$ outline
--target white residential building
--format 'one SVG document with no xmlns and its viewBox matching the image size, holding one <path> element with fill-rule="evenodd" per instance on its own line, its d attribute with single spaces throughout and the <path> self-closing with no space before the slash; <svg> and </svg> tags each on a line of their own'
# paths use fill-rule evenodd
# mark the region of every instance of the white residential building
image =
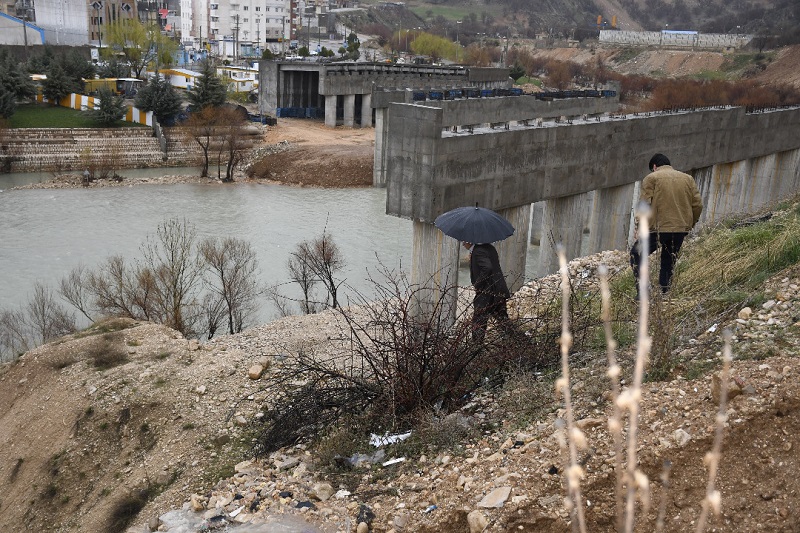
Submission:
<svg viewBox="0 0 800 533">
<path fill-rule="evenodd" d="M 311 0 L 209 0 L 209 35 L 214 47 L 212 51 L 226 58 L 259 57 L 264 49 L 268 48 L 277 53 L 288 49 L 288 42 L 295 40 L 309 39 L 309 35 L 318 36 L 319 14 L 327 11 L 327 2 L 315 2 Z"/>
</svg>

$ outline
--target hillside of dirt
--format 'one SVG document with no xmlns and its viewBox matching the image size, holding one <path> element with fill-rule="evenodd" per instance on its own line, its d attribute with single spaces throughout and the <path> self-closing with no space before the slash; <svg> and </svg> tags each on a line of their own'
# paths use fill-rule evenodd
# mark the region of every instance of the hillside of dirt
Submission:
<svg viewBox="0 0 800 533">
<path fill-rule="evenodd" d="M 163 326 L 116 319 L 31 351 L 0 371 L 0 531 L 103 531 L 205 531 L 226 525 L 248 524 L 248 532 L 328 533 L 362 531 L 478 532 L 483 531 L 570 532 L 569 516 L 563 505 L 565 456 L 559 441 L 565 412 L 546 381 L 537 389 L 535 377 L 520 376 L 503 389 L 484 392 L 455 413 L 432 423 L 453 434 L 451 445 L 436 452 L 397 456 L 392 446 L 361 449 L 360 465 L 338 473 L 301 443 L 256 460 L 250 453 L 251 429 L 261 416 L 261 403 L 268 391 L 260 384 L 265 374 L 279 372 L 288 357 L 304 348 L 322 356 L 346 349 L 348 339 L 335 313 L 290 317 L 200 345 Z M 797 447 L 800 443 L 800 366 L 797 361 L 800 331 L 800 268 L 794 267 L 770 279 L 763 289 L 768 300 L 757 309 L 743 308 L 735 319 L 711 326 L 674 352 L 714 366 L 721 348 L 720 331 L 726 327 L 734 332 L 734 362 L 722 460 L 717 486 L 722 498 L 722 515 L 711 519 L 712 532 L 797 531 L 800 526 L 800 485 Z M 701 508 L 707 475 L 703 459 L 711 447 L 718 404 L 718 371 L 692 377 L 680 369 L 676 380 L 644 384 L 638 448 L 641 469 L 650 479 L 653 505 L 639 512 L 639 523 L 651 527 L 663 511 L 667 533 L 693 530 Z M 603 356 L 575 366 L 570 380 L 577 424 L 587 436 L 588 446 L 580 452 L 587 524 L 592 533 L 614 530 L 614 453 L 607 423 L 613 404 Z M 570 272 L 578 290 L 596 290 L 596 265 L 609 264 L 613 272 L 626 269 L 625 253 L 605 253 L 571 262 Z M 558 298 L 557 275 L 527 284 L 515 297 L 511 314 L 524 312 L 529 298 Z M 634 347 L 620 349 L 623 385 L 630 384 Z M 666 460 L 672 465 L 668 485 L 659 481 Z"/>
<path fill-rule="evenodd" d="M 532 55 L 549 59 L 573 62 L 584 65 L 596 65 L 598 61 L 602 61 L 605 67 L 621 74 L 651 76 L 662 78 L 691 77 L 725 70 L 731 79 L 748 79 L 767 85 L 786 85 L 800 89 L 800 45 L 765 52 L 764 60 L 747 63 L 740 69 L 724 70 L 734 59 L 734 54 L 715 51 L 701 51 L 646 49 L 640 49 L 604 46 L 582 48 L 532 49 Z"/>
</svg>

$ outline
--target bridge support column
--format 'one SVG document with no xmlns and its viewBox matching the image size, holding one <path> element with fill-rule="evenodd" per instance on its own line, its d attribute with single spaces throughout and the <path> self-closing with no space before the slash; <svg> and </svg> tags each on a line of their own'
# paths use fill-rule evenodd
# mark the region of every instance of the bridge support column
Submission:
<svg viewBox="0 0 800 533">
<path fill-rule="evenodd" d="M 388 108 L 376 108 L 375 113 L 375 142 L 374 153 L 373 176 L 373 187 L 386 187 L 386 140 L 388 132 L 385 122 L 388 116 Z"/>
<path fill-rule="evenodd" d="M 542 226 L 544 207 L 544 202 L 534 202 L 531 207 L 530 236 L 530 244 L 536 245 L 540 245 L 540 243 L 542 232 Z"/>
<path fill-rule="evenodd" d="M 368 128 L 372 126 L 372 122 L 371 93 L 367 93 L 362 95 L 361 108 L 361 122 L 360 124 L 362 128 Z"/>
<path fill-rule="evenodd" d="M 520 289 L 524 283 L 529 235 L 529 224 L 531 212 L 531 203 L 518 207 L 497 211 L 500 215 L 504 217 L 513 225 L 516 230 L 512 236 L 500 242 L 497 246 L 498 253 L 502 269 L 505 275 L 509 290 L 513 293 Z"/>
<path fill-rule="evenodd" d="M 594 191 L 594 199 L 589 227 L 590 231 L 588 249 L 585 253 L 590 254 L 607 250 L 627 250 L 632 208 L 634 204 L 634 184 L 627 184 L 621 186 L 602 189 Z"/>
<path fill-rule="evenodd" d="M 325 95 L 325 125 L 332 128 L 336 127 L 337 103 L 337 95 Z"/>
<path fill-rule="evenodd" d="M 459 257 L 460 242 L 445 235 L 432 224 L 413 220 L 413 242 L 411 284 L 416 290 L 412 304 L 412 313 L 423 320 L 435 310 L 438 301 L 442 313 L 441 320 L 445 326 L 454 324 L 456 313 Z"/>
<path fill-rule="evenodd" d="M 355 107 L 355 94 L 348 94 L 344 96 L 344 126 L 351 128 L 354 126 Z"/>
<path fill-rule="evenodd" d="M 560 243 L 564 245 L 566 256 L 568 261 L 580 256 L 583 233 L 583 224 L 586 201 L 586 193 L 545 201 L 539 263 L 537 274 L 542 276 L 558 272 L 559 266 L 556 245 Z"/>
</svg>

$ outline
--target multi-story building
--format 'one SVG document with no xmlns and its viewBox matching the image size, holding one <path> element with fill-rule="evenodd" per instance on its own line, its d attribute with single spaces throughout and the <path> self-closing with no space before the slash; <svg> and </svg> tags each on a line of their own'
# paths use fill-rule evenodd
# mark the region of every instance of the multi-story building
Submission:
<svg viewBox="0 0 800 533">
<path fill-rule="evenodd" d="M 222 56 L 236 58 L 253 56 L 258 57 L 266 47 L 277 51 L 284 39 L 289 37 L 288 29 L 292 26 L 288 0 L 209 0 L 209 36 L 212 46 L 216 46 L 215 52 Z"/>
</svg>

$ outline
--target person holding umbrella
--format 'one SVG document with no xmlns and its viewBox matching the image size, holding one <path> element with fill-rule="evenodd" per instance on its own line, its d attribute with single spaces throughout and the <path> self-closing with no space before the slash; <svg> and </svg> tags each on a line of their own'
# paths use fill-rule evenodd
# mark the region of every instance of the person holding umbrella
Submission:
<svg viewBox="0 0 800 533">
<path fill-rule="evenodd" d="M 475 290 L 473 305 L 472 332 L 474 341 L 482 342 L 485 336 L 489 318 L 493 317 L 498 323 L 499 327 L 506 333 L 512 332 L 513 327 L 507 313 L 507 301 L 511 296 L 501 268 L 497 251 L 491 243 L 502 240 L 512 235 L 515 230 L 508 221 L 493 211 L 476 206 L 452 209 L 436 218 L 434 225 L 447 235 L 459 240 L 470 253 L 470 278 Z"/>
<path fill-rule="evenodd" d="M 511 324 L 507 312 L 507 301 L 511 296 L 501 268 L 497 251 L 492 244 L 463 242 L 463 247 L 469 251 L 470 271 L 470 276 L 475 292 L 473 303 L 472 334 L 475 342 L 482 342 L 485 336 L 489 318 L 493 317 L 505 333 L 511 329 Z"/>
</svg>

